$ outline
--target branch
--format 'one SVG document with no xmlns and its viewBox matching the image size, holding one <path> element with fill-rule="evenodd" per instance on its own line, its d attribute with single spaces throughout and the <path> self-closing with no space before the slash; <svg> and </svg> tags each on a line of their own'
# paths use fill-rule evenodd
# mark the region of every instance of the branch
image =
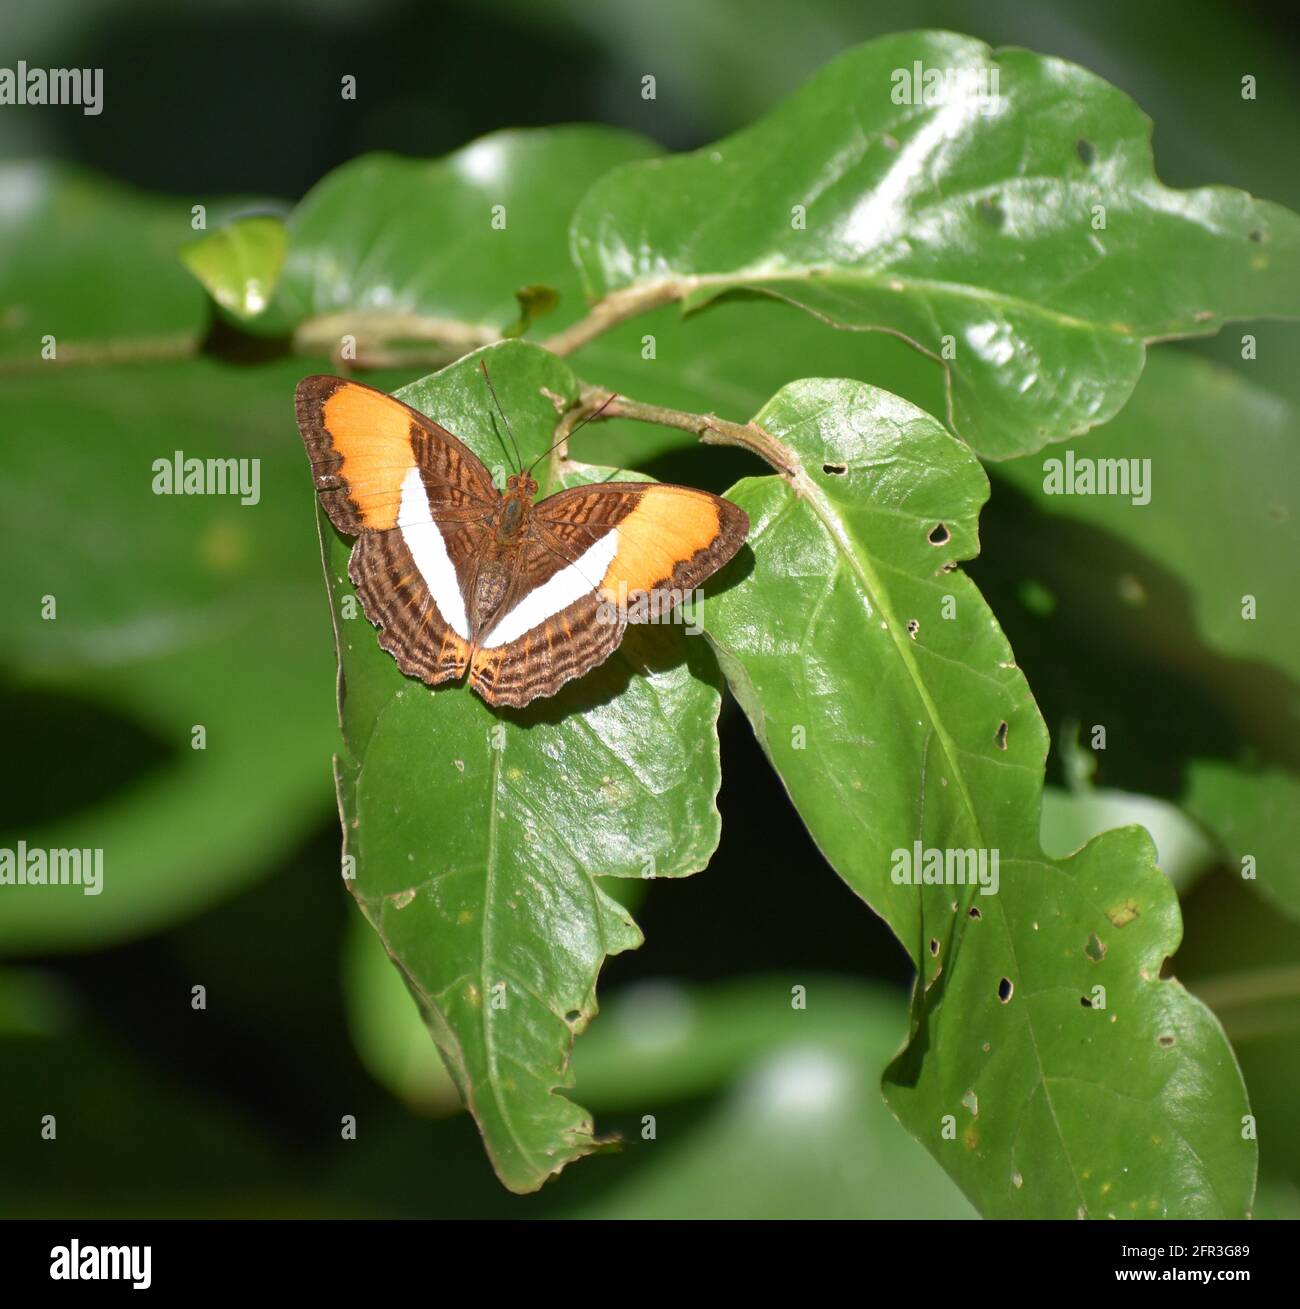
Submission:
<svg viewBox="0 0 1300 1309">
<path fill-rule="evenodd" d="M 438 366 L 450 363 L 477 348 L 501 339 L 501 333 L 492 326 L 400 312 L 352 311 L 307 319 L 294 330 L 293 343 L 296 354 L 329 353 L 336 364 L 353 363 L 361 367 Z M 355 342 L 355 354 L 345 360 L 340 346 L 345 335 L 351 335 Z"/>
<path fill-rule="evenodd" d="M 302 355 L 329 355 L 337 368 L 446 366 L 479 347 L 503 340 L 503 333 L 494 326 L 399 311 L 355 310 L 309 318 L 298 325 L 292 336 L 293 352 Z M 688 279 L 675 278 L 637 285 L 608 295 L 591 307 L 585 317 L 540 344 L 560 357 L 574 352 L 625 320 L 682 298 L 691 289 Z M 175 359 L 200 354 L 204 341 L 201 333 L 191 336 L 59 345 L 58 365 L 85 365 Z M 47 361 L 25 358 L 0 360 L 0 373 L 25 371 Z M 345 336 L 352 336 L 355 348 L 345 356 L 341 345 Z"/>
<path fill-rule="evenodd" d="M 542 342 L 543 347 L 562 358 L 580 349 L 605 332 L 627 319 L 682 298 L 689 289 L 687 282 L 679 277 L 644 283 L 609 294 L 594 304 L 584 318 Z"/>
<path fill-rule="evenodd" d="M 603 388 L 583 383 L 581 387 L 576 419 L 569 427 L 569 432 L 581 421 L 623 418 L 652 423 L 689 432 L 706 444 L 735 446 L 749 450 L 767 463 L 797 489 L 802 479 L 802 470 L 797 456 L 773 435 L 754 423 L 740 424 L 723 419 L 711 413 L 701 415 L 636 401 Z"/>
<path fill-rule="evenodd" d="M 174 336 L 145 337 L 82 343 L 72 342 L 57 342 L 55 358 L 47 360 L 36 354 L 13 356 L 0 360 L 0 375 L 35 371 L 43 367 L 96 366 L 120 363 L 168 361 L 193 357 L 199 354 L 202 344 L 202 334 L 179 334 Z"/>
</svg>

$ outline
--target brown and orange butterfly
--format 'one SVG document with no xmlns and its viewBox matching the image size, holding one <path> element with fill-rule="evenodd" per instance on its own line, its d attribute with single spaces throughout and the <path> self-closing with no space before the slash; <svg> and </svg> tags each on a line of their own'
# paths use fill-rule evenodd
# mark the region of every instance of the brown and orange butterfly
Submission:
<svg viewBox="0 0 1300 1309">
<path fill-rule="evenodd" d="M 296 387 L 296 412 L 322 505 L 338 531 L 356 538 L 348 569 L 368 619 L 381 629 L 379 642 L 404 672 L 433 685 L 463 677 L 489 704 L 519 707 L 555 691 L 605 660 L 620 644 L 628 622 L 656 618 L 735 555 L 750 527 L 744 510 L 708 492 L 664 483 L 604 482 L 560 491 L 534 504 L 538 486 L 527 471 L 509 477 L 503 494 L 480 459 L 440 425 L 380 390 L 346 379 L 316 374 Z"/>
</svg>

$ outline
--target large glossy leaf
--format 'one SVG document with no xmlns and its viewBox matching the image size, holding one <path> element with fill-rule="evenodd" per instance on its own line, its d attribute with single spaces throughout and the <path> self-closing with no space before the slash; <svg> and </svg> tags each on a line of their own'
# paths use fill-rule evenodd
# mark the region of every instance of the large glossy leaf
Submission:
<svg viewBox="0 0 1300 1309">
<path fill-rule="evenodd" d="M 1214 331 L 1228 318 L 1295 313 L 1300 299 L 1300 218 L 1226 187 L 1174 192 L 1154 179 L 1147 118 L 1124 95 L 1076 65 L 1020 50 L 993 51 L 978 41 L 946 33 L 911 33 L 875 40 L 832 61 L 785 104 L 752 127 L 691 155 L 626 165 L 594 186 L 575 213 L 572 238 L 588 291 L 617 313 L 669 299 L 695 310 L 734 290 L 758 292 L 788 300 L 844 328 L 897 331 L 947 366 L 950 419 L 955 430 L 987 456 L 1006 457 L 1084 431 L 1116 414 L 1135 386 L 1149 340 Z M 957 78 L 952 93 L 935 103 L 895 103 L 918 67 Z"/>
<path fill-rule="evenodd" d="M 1051 724 L 1109 725 L 1110 745 L 1094 757 L 1101 772 L 1088 796 L 1052 795 L 1049 816 L 1061 835 L 1087 836 L 1147 811 L 1168 872 L 1181 888 L 1207 866 L 1205 843 L 1140 793 L 1154 789 L 1206 826 L 1237 865 L 1247 853 L 1256 858 L 1254 887 L 1287 903 L 1294 901 L 1296 786 L 1287 684 L 1299 678 L 1292 606 L 1280 601 L 1297 544 L 1289 479 L 1275 475 L 1292 464 L 1296 415 L 1286 400 L 1178 349 L 1156 352 L 1125 411 L 1069 450 L 1088 459 L 1150 458 L 1155 488 L 1151 503 L 1136 507 L 1125 497 L 1043 495 L 1044 458 L 1065 458 L 1065 450 L 993 464 L 995 495 L 983 517 L 986 546 L 977 569 Z M 655 310 L 595 339 L 574 358 L 577 369 L 633 396 L 678 408 L 740 416 L 762 404 L 765 378 L 778 383 L 813 374 L 842 375 L 864 366 L 876 383 L 930 410 L 941 398 L 938 370 L 891 335 L 838 333 L 785 305 L 731 301 L 674 323 L 672 307 Z M 745 457 L 727 449 L 700 450 L 690 434 L 645 424 L 604 423 L 586 428 L 575 443 L 588 459 L 610 459 L 725 489 Z M 1187 531 L 1222 496 L 1230 514 L 1215 531 Z M 1262 601 L 1255 619 L 1242 618 L 1241 597 L 1249 592 Z"/>
<path fill-rule="evenodd" d="M 1293 600 L 1295 560 L 1300 550 L 1296 441 L 1300 428 L 1294 405 L 1230 372 L 1179 352 L 1166 352 L 1153 359 L 1128 409 L 1107 427 L 1050 455 L 1055 460 L 1146 460 L 1149 503 L 1133 504 L 1133 496 L 1047 493 L 1049 471 L 1042 456 L 1006 462 L 995 469 L 994 496 L 979 575 L 1010 633 L 1049 721 L 1078 720 L 1089 744 L 1096 725 L 1107 729 L 1103 748 L 1092 751 L 1099 784 L 1154 792 L 1179 804 L 1216 837 L 1221 850 L 1239 871 L 1250 856 L 1248 884 L 1292 915 L 1300 915 L 1300 722 L 1300 629 Z M 1048 602 L 1029 608 L 1020 600 L 1030 586 Z"/>
<path fill-rule="evenodd" d="M 754 420 L 802 465 L 794 487 L 775 477 L 742 481 L 731 494 L 750 513 L 754 571 L 712 600 L 705 624 L 725 673 L 814 838 L 837 870 L 891 925 L 919 968 L 909 1042 L 886 1078 L 889 1103 L 986 1215 L 1242 1214 L 1252 1195 L 1256 1150 L 1240 1136 L 1246 1096 L 1232 1054 L 1213 1016 L 1161 970 L 1181 935 L 1176 897 L 1154 864 L 1150 837 L 1136 827 L 1109 832 L 1066 861 L 1046 858 L 1037 837 L 1046 731 L 1006 642 L 972 582 L 953 566 L 976 552 L 976 520 L 988 487 L 977 460 L 932 418 L 893 396 L 848 381 L 807 381 L 784 388 Z M 926 850 L 998 853 L 997 893 L 970 885 L 902 885 L 892 876 L 916 841 Z"/>
<path fill-rule="evenodd" d="M 704 7 L 693 0 L 659 0 L 653 12 L 620 6 L 570 6 L 551 12 L 584 43 L 600 42 L 594 58 L 611 81 L 637 82 L 645 73 L 646 33 L 653 29 L 654 71 L 661 91 L 657 100 L 621 106 L 628 120 L 666 141 L 696 142 L 704 136 L 733 131 L 760 117 L 838 52 L 909 26 L 971 32 L 996 45 L 1030 42 L 1088 66 L 1106 69 L 1159 125 L 1162 175 L 1187 179 L 1222 178 L 1300 206 L 1300 178 L 1289 164 L 1300 135 L 1300 119 L 1293 98 L 1269 94 L 1265 87 L 1287 85 L 1292 74 L 1287 43 L 1277 40 L 1277 28 L 1254 14 L 1210 0 L 1180 0 L 1176 41 L 1170 38 L 1169 11 L 1161 6 L 1099 5 L 1093 0 L 1056 0 L 1029 8 L 1013 0 L 973 7 L 954 0 L 910 0 L 868 5 L 856 0 L 803 0 L 796 8 L 776 0 L 718 0 Z M 1242 98 L 1238 72 L 1253 74 L 1261 92 L 1255 99 Z M 508 7 L 531 23 L 533 0 L 507 0 Z"/>
<path fill-rule="evenodd" d="M 373 153 L 352 161 L 326 176 L 286 218 L 282 268 L 261 227 L 256 243 L 217 231 L 187 252 L 187 264 L 247 329 L 279 334 L 292 331 L 333 352 L 345 333 L 357 336 L 359 350 L 408 342 L 445 345 L 450 359 L 499 335 L 520 317 L 516 294 L 524 286 L 543 284 L 559 292 L 559 304 L 547 323 L 561 324 L 583 312 L 579 281 L 567 255 L 566 224 L 583 190 L 614 165 L 646 156 L 656 148 L 642 138 L 598 125 L 497 132 L 436 161 Z M 257 295 L 248 294 L 249 280 L 257 282 Z"/>
<path fill-rule="evenodd" d="M 1295 417 L 1284 401 L 1174 348 L 1154 355 L 1129 404 L 1114 421 L 1071 447 L 1078 456 L 1151 458 L 1159 489 L 1146 507 L 1113 497 L 1042 495 L 1044 455 L 993 465 L 996 495 L 983 517 L 986 547 L 977 569 L 1051 723 L 1110 724 L 1110 748 L 1095 755 L 1102 775 L 1087 795 L 1050 794 L 1051 850 L 1068 854 L 1091 835 L 1130 820 L 1149 827 L 1162 853 L 1162 867 L 1182 887 L 1207 867 L 1207 842 L 1141 790 L 1155 787 L 1213 830 L 1234 861 L 1251 852 L 1264 870 L 1253 885 L 1284 898 L 1295 863 L 1288 767 L 1286 694 L 1279 679 L 1296 676 L 1291 607 L 1276 601 L 1293 547 L 1295 513 L 1288 503 L 1288 482 L 1269 471 L 1290 464 Z M 675 322 L 673 308 L 661 308 L 601 335 L 574 357 L 578 371 L 636 397 L 682 409 L 736 416 L 756 410 L 773 383 L 815 374 L 844 375 L 862 366 L 879 385 L 931 410 L 942 400 L 939 373 L 895 336 L 838 333 L 783 304 L 731 301 Z M 620 421 L 589 426 L 575 441 L 586 458 L 614 460 L 724 490 L 746 457 L 721 447 L 702 451 L 690 433 Z M 1229 486 L 1232 531 L 1188 533 L 1186 529 Z M 1256 619 L 1247 621 L 1231 598 L 1248 585 L 1265 601 Z"/>
<path fill-rule="evenodd" d="M 641 936 L 627 912 L 600 887 L 599 877 L 683 876 L 704 866 L 718 841 L 717 677 L 707 650 L 668 626 L 634 632 L 602 668 L 524 711 L 494 712 L 463 684 L 433 690 L 402 676 L 358 608 L 346 571 L 350 543 L 325 526 L 326 563 L 338 634 L 344 751 L 336 763 L 346 854 L 357 861 L 350 887 L 414 993 L 435 1041 L 476 1120 L 500 1177 L 512 1190 L 531 1191 L 571 1160 L 597 1147 L 589 1113 L 556 1091 L 573 1085 L 568 1060 L 573 1039 L 595 1012 L 594 982 L 604 956 L 637 946 Z M 557 414 L 549 395 L 575 401 L 578 384 L 566 365 L 533 346 L 509 342 L 487 351 L 494 382 L 526 460 L 550 445 Z M 503 459 L 475 356 L 399 392 L 401 397 L 455 432 L 490 465 Z M 548 462 L 543 492 L 603 475 L 608 471 Z"/>
</svg>

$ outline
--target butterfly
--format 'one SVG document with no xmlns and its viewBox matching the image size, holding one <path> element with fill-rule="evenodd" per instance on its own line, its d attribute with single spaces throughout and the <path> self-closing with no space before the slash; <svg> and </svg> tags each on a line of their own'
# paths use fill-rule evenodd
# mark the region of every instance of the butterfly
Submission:
<svg viewBox="0 0 1300 1309">
<path fill-rule="evenodd" d="M 348 571 L 367 618 L 380 630 L 379 645 L 393 656 L 402 672 L 434 685 L 462 677 L 489 705 L 522 707 L 604 662 L 619 645 L 629 622 L 657 620 L 737 553 L 749 530 L 748 516 L 738 506 L 703 490 L 656 482 L 605 482 L 562 490 L 535 503 L 538 485 L 528 470 L 511 475 L 502 493 L 481 460 L 448 430 L 390 395 L 350 379 L 314 374 L 296 387 L 296 413 L 321 504 L 339 532 L 355 538 Z"/>
</svg>

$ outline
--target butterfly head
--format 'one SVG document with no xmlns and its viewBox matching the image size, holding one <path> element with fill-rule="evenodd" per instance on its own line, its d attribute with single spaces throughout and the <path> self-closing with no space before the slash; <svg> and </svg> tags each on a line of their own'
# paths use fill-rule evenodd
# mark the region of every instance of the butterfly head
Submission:
<svg viewBox="0 0 1300 1309">
<path fill-rule="evenodd" d="M 506 495 L 513 493 L 530 500 L 536 495 L 538 488 L 538 483 L 526 472 L 508 476 L 506 483 Z"/>
</svg>

